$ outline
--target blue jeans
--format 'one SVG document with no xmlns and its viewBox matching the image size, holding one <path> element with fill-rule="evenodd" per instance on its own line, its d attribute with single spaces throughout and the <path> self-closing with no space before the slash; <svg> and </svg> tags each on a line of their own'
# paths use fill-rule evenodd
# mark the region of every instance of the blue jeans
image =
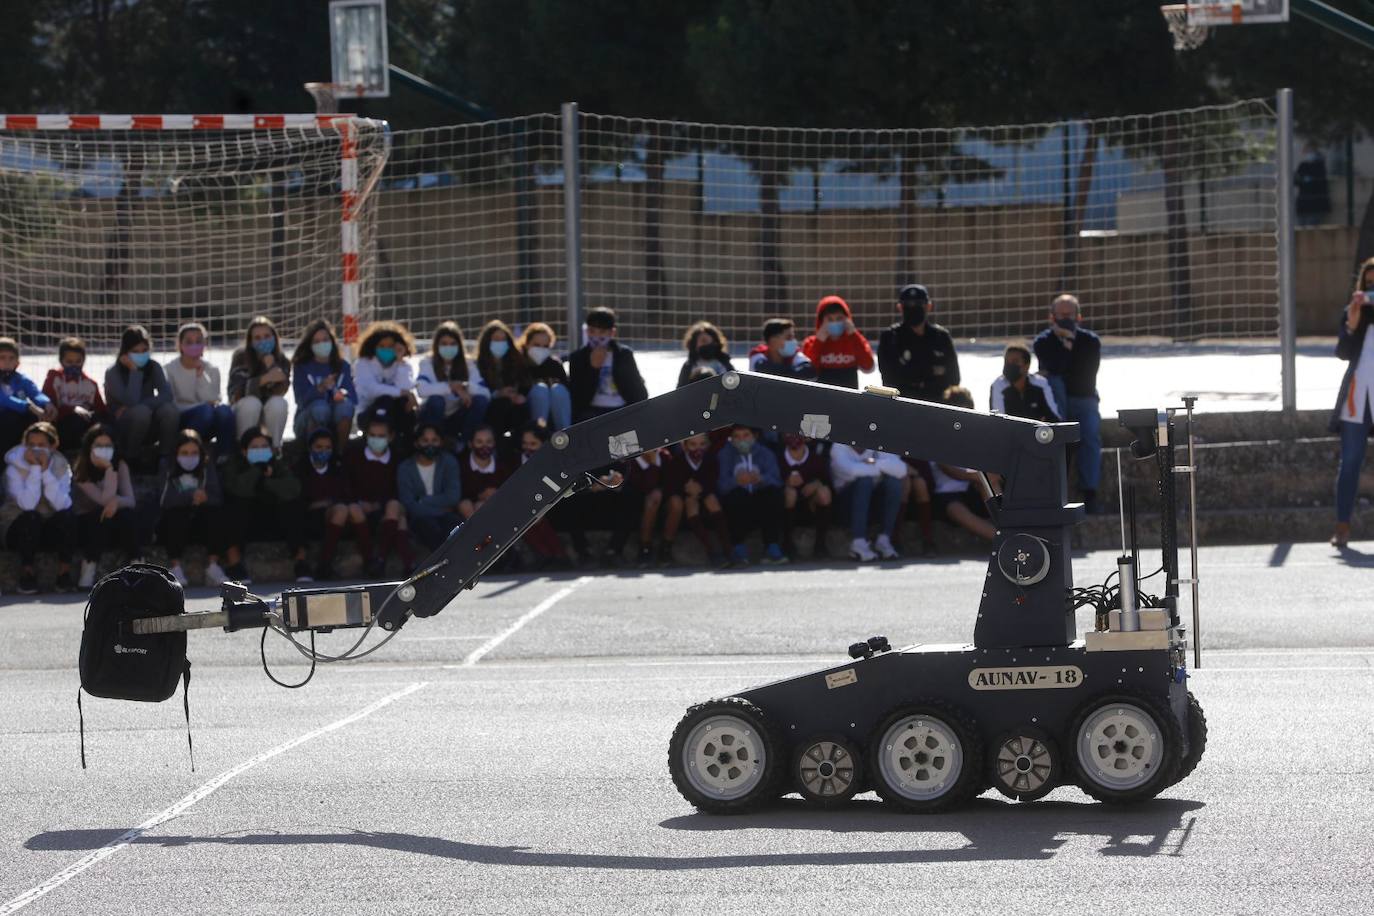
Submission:
<svg viewBox="0 0 1374 916">
<path fill-rule="evenodd" d="M 885 474 L 878 477 L 858 477 L 842 489 L 842 497 L 848 500 L 851 537 L 855 539 L 867 537 L 869 513 L 876 492 L 882 513 L 882 533 L 891 536 L 895 530 L 901 507 L 902 480 Z"/>
<path fill-rule="evenodd" d="M 234 411 L 228 404 L 201 403 L 181 412 L 179 418 L 180 428 L 195 430 L 207 444 L 214 439 L 220 454 L 227 454 L 237 450 L 237 442 Z"/>
<path fill-rule="evenodd" d="M 333 434 L 338 424 L 353 418 L 356 407 L 352 401 L 346 399 L 338 402 L 323 398 L 319 398 L 304 405 L 298 405 L 293 427 L 297 441 L 304 441 L 310 433 L 322 428 Z"/>
<path fill-rule="evenodd" d="M 425 400 L 420 406 L 418 422 L 438 425 L 446 438 L 458 439 L 463 444 L 470 442 L 474 433 L 485 421 L 490 398 L 480 395 L 472 395 L 470 406 L 465 408 L 460 406 L 454 413 L 446 415 L 447 401 L 442 395 L 433 395 Z"/>
<path fill-rule="evenodd" d="M 1068 396 L 1063 376 L 1049 376 L 1049 382 L 1064 421 L 1077 421 L 1080 426 L 1080 442 L 1077 449 L 1076 470 L 1080 490 L 1098 490 L 1101 477 L 1100 409 L 1098 399 L 1093 397 Z"/>
<path fill-rule="evenodd" d="M 556 382 L 551 385 L 541 382 L 533 385 L 527 396 L 531 420 L 536 422 L 541 419 L 547 419 L 554 429 L 564 429 L 572 424 L 572 410 L 570 393 L 567 387 L 561 383 Z"/>
<path fill-rule="evenodd" d="M 1341 450 L 1340 462 L 1336 485 L 1336 500 L 1337 522 L 1348 523 L 1351 519 L 1358 494 L 1359 479 L 1363 462 L 1366 452 L 1370 427 L 1369 423 L 1363 423 L 1340 421 Z"/>
</svg>

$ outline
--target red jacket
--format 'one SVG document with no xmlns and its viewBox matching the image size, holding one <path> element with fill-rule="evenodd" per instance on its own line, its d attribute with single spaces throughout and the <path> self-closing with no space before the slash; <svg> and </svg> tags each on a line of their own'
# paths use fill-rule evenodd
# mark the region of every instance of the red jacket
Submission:
<svg viewBox="0 0 1374 916">
<path fill-rule="evenodd" d="M 857 330 L 837 338 L 829 338 L 823 341 L 816 335 L 808 336 L 802 345 L 801 351 L 814 366 L 818 373 L 818 381 L 841 387 L 858 388 L 858 372 L 871 372 L 875 365 L 874 355 L 867 339 Z M 832 295 L 822 298 L 816 307 L 816 330 L 820 329 L 823 322 L 822 316 L 826 310 L 838 305 L 851 320 L 852 314 L 848 305 L 841 297 Z"/>
<path fill-rule="evenodd" d="M 62 368 L 48 370 L 42 389 L 43 393 L 57 406 L 59 416 L 64 417 L 73 413 L 76 406 L 86 407 L 97 415 L 104 414 L 106 409 L 99 387 L 93 379 L 84 373 L 75 381 L 67 379 Z"/>
</svg>

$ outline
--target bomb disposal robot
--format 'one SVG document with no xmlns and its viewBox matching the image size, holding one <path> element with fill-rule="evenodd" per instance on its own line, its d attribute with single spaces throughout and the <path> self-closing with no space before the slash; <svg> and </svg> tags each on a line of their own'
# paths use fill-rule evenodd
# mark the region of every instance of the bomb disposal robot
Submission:
<svg viewBox="0 0 1374 916">
<path fill-rule="evenodd" d="M 129 638 L 157 639 L 162 634 L 212 625 L 234 630 L 265 625 L 284 633 L 378 626 L 392 638 L 409 620 L 436 615 L 481 575 L 556 503 L 588 486 L 595 469 L 718 427 L 743 424 L 996 473 L 1004 485 L 988 504 L 998 529 L 980 596 L 972 644 L 891 647 L 883 636 L 852 645 L 846 662 L 697 705 L 688 711 L 669 741 L 669 768 L 677 788 L 693 806 L 713 814 L 746 810 L 793 790 L 817 805 L 837 804 L 870 787 L 891 805 L 917 813 L 955 807 L 990 786 L 1017 800 L 1034 800 L 1061 784 L 1075 783 L 1096 799 L 1119 803 L 1149 799 L 1189 775 L 1203 753 L 1207 726 L 1200 706 L 1187 690 L 1186 648 L 1177 605 L 1179 580 L 1175 488 L 1174 447 L 1172 412 L 1143 410 L 1120 415 L 1135 436 L 1134 457 L 1155 463 L 1161 500 L 1164 596 L 1142 593 L 1132 516 L 1131 544 L 1103 585 L 1074 588 L 1069 535 L 1084 509 L 1067 501 L 1066 449 L 1079 438 L 1076 423 L 1049 424 L 904 399 L 887 389 L 852 391 L 778 378 L 730 372 L 559 431 L 405 582 L 342 588 L 288 589 L 271 602 L 227 583 L 222 611 L 134 620 Z M 1075 630 L 1075 609 L 1094 605 L 1098 627 L 1080 640 Z M 297 644 L 314 661 L 356 658 L 362 639 L 346 654 L 329 658 Z"/>
</svg>

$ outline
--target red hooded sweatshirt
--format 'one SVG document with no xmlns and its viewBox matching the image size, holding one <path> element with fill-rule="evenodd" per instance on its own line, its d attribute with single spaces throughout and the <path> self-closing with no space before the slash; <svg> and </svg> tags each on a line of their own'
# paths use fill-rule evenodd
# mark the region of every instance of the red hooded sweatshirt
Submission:
<svg viewBox="0 0 1374 916">
<path fill-rule="evenodd" d="M 857 330 L 838 337 L 830 337 L 823 341 L 814 335 L 807 337 L 802 346 L 802 352 L 816 368 L 819 382 L 847 388 L 858 388 L 858 373 L 873 371 L 876 362 L 868 340 Z M 846 317 L 852 318 L 852 314 L 845 300 L 835 294 L 821 298 L 816 309 L 816 330 L 820 330 L 826 310 L 836 306 L 842 309 Z"/>
</svg>

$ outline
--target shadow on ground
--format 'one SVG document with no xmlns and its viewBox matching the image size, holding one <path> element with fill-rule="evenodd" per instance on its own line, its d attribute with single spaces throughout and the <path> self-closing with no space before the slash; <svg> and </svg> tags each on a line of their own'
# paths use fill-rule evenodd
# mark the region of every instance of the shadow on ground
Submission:
<svg viewBox="0 0 1374 916">
<path fill-rule="evenodd" d="M 1203 802 L 1183 800 L 1158 800 L 1126 808 L 1085 803 L 1049 802 L 1019 805 L 981 798 L 959 812 L 924 817 L 899 814 L 874 801 L 857 801 L 840 810 L 819 812 L 796 801 L 785 801 L 773 809 L 750 815 L 723 817 L 695 814 L 668 819 L 658 826 L 671 831 L 726 833 L 752 832 L 751 845 L 767 843 L 766 831 L 814 830 L 843 835 L 890 833 L 960 835 L 947 848 L 896 850 L 847 850 L 840 848 L 825 852 L 762 852 L 698 856 L 670 856 L 541 851 L 531 847 L 490 845 L 422 835 L 342 829 L 318 833 L 258 832 L 202 836 L 150 835 L 132 831 L 92 829 L 44 832 L 29 839 L 24 848 L 35 851 L 91 851 L 121 839 L 130 843 L 170 848 L 203 845 L 244 846 L 350 846 L 480 864 L 526 867 L 667 871 L 785 866 L 869 865 L 1050 859 L 1074 837 L 1106 838 L 1098 853 L 1107 856 L 1182 856 Z M 741 846 L 739 836 L 730 845 Z"/>
</svg>

